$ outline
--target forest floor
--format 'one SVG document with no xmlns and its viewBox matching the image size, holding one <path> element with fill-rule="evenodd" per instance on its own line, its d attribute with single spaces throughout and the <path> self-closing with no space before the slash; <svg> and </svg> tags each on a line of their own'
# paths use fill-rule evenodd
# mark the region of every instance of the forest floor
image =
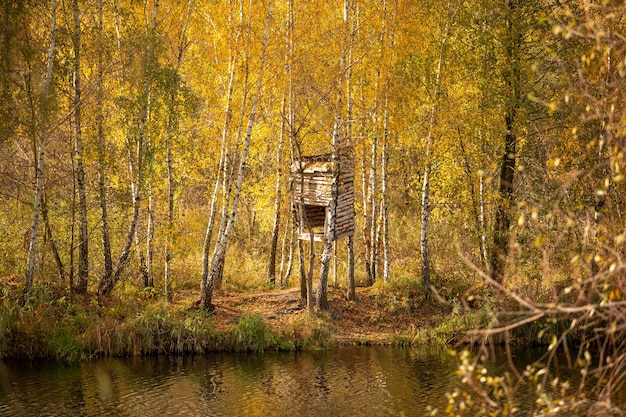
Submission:
<svg viewBox="0 0 626 417">
<path fill-rule="evenodd" d="M 420 329 L 435 327 L 443 321 L 450 311 L 449 307 L 433 302 L 424 302 L 422 297 L 413 292 L 401 297 L 377 291 L 376 287 L 356 287 L 356 301 L 347 301 L 344 289 L 339 289 L 329 286 L 328 291 L 329 311 L 316 314 L 332 326 L 332 341 L 338 344 L 354 344 L 381 345 L 390 344 L 397 340 L 414 337 Z M 290 325 L 307 311 L 307 306 L 301 303 L 299 288 L 250 293 L 243 293 L 226 290 L 215 291 L 213 302 L 216 308 L 212 317 L 216 330 L 222 330 L 235 323 L 244 315 L 251 314 L 260 315 L 271 328 L 278 331 L 288 329 Z M 188 305 L 193 301 L 194 293 L 181 294 L 179 302 Z"/>
<path fill-rule="evenodd" d="M 272 349 L 286 350 L 326 348 L 335 345 L 383 345 L 406 346 L 424 343 L 447 344 L 462 341 L 464 330 L 474 328 L 474 313 L 460 313 L 451 305 L 436 301 L 425 301 L 416 285 L 397 282 L 356 288 L 356 301 L 347 301 L 345 289 L 328 287 L 329 310 L 309 313 L 306 304 L 301 302 L 299 288 L 242 290 L 236 286 L 214 291 L 213 298 L 214 311 L 204 312 L 199 304 L 199 288 L 176 289 L 173 303 L 167 303 L 160 294 L 128 283 L 119 286 L 110 297 L 99 299 L 93 292 L 83 297 L 72 297 L 64 287 L 52 285 L 37 287 L 25 306 L 11 301 L 20 299 L 19 277 L 0 279 L 0 357 L 46 357 L 70 361 L 95 355 L 110 356 L 133 356 L 165 352 L 174 353 L 202 352 L 214 350 L 235 350 L 240 351 Z"/>
</svg>

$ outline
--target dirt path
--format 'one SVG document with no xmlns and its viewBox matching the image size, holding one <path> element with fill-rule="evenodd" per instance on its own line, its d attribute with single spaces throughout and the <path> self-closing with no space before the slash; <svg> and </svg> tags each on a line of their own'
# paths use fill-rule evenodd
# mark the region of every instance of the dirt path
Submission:
<svg viewBox="0 0 626 417">
<path fill-rule="evenodd" d="M 337 343 L 353 343 L 384 344 L 392 340 L 394 336 L 413 334 L 420 327 L 432 324 L 438 320 L 444 312 L 438 308 L 434 308 L 430 305 L 420 305 L 418 297 L 406 297 L 402 299 L 373 293 L 372 288 L 356 288 L 357 302 L 347 302 L 344 290 L 330 287 L 328 293 L 330 310 L 322 316 L 333 323 L 335 328 L 334 336 Z M 277 328 L 288 326 L 291 320 L 307 311 L 305 306 L 300 304 L 299 288 L 285 289 L 258 293 L 240 293 L 221 290 L 216 292 L 214 297 L 216 328 L 222 329 L 236 322 L 244 314 L 260 314 L 270 326 Z"/>
</svg>

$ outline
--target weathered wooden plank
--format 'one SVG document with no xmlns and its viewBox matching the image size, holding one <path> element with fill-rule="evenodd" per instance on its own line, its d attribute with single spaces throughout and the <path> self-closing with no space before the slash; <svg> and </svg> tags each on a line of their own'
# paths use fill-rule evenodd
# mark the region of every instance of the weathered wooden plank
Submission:
<svg viewBox="0 0 626 417">
<path fill-rule="evenodd" d="M 338 196 L 337 201 L 338 205 L 351 204 L 354 202 L 354 198 L 352 194 L 342 194 Z"/>
<path fill-rule="evenodd" d="M 310 234 L 305 232 L 303 232 L 298 235 L 298 239 L 301 240 L 306 241 L 310 241 Z M 314 236 L 314 241 L 317 242 L 322 242 L 324 239 L 324 234 L 320 233 L 316 233 L 312 236 Z"/>
</svg>

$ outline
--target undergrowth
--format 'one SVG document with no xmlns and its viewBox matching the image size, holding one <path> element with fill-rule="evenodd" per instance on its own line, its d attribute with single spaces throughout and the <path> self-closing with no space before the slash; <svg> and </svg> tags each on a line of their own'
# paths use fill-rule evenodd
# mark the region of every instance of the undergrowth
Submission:
<svg viewBox="0 0 626 417">
<path fill-rule="evenodd" d="M 151 292 L 126 284 L 119 287 L 109 299 L 99 301 L 95 295 L 79 298 L 47 285 L 35 287 L 24 305 L 14 302 L 15 297 L 4 296 L 0 300 L 0 357 L 41 357 L 69 361 L 79 360 L 97 356 L 135 356 L 161 354 L 203 353 L 213 351 L 261 352 L 268 351 L 314 349 L 330 346 L 332 332 L 328 324 L 322 319 L 304 314 L 296 318 L 288 329 L 272 329 L 259 314 L 244 314 L 226 329 L 217 332 L 212 313 L 193 306 L 183 307 L 174 307 L 161 301 Z"/>
</svg>

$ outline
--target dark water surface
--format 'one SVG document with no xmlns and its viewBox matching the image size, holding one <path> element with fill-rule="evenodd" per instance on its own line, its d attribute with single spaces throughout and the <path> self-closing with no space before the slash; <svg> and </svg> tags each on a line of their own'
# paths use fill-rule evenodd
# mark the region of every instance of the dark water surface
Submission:
<svg viewBox="0 0 626 417">
<path fill-rule="evenodd" d="M 118 358 L 104 358 L 68 365 L 52 361 L 0 360 L 0 416 L 311 416 L 373 416 L 426 415 L 426 405 L 443 407 L 446 403 L 445 393 L 453 390 L 457 380 L 454 374 L 458 362 L 443 350 L 405 349 L 365 347 L 350 347 L 321 352 L 250 354 L 214 354 L 178 357 Z"/>
</svg>

